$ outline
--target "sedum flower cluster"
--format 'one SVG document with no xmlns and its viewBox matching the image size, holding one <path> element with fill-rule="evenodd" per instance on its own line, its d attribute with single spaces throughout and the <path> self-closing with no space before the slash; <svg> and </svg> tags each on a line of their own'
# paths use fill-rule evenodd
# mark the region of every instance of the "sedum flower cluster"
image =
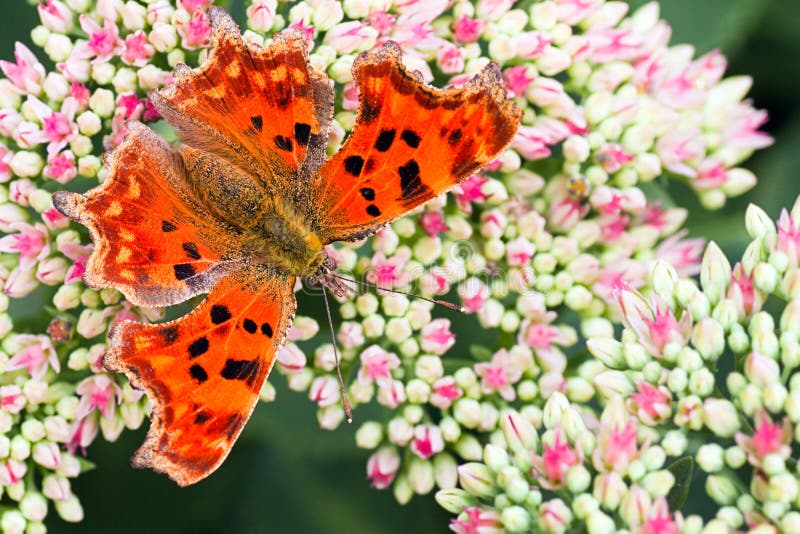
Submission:
<svg viewBox="0 0 800 534">
<path fill-rule="evenodd" d="M 462 84 L 491 60 L 500 64 L 509 93 L 524 110 L 523 124 L 507 152 L 454 190 L 363 242 L 328 247 L 341 273 L 376 286 L 457 301 L 466 311 L 460 315 L 404 295 L 377 290 L 340 300 L 334 310 L 340 319 L 334 333 L 356 422 L 356 445 L 370 451 L 366 473 L 373 487 L 392 490 L 400 503 L 438 489 L 437 501 L 456 516 L 450 527 L 457 532 L 562 530 L 581 525 L 595 533 L 620 528 L 652 532 L 703 527 L 702 519 L 678 513 L 688 481 L 687 455 L 709 474 L 706 491 L 720 506 L 716 522 L 732 525 L 796 522 L 784 485 L 790 486 L 790 408 L 771 409 L 793 398 L 785 370 L 770 384 L 752 379 L 746 368 L 769 366 L 794 350 L 760 309 L 768 294 L 785 295 L 785 276 L 798 265 L 784 249 L 798 245 L 797 209 L 771 230 L 759 213 L 757 239 L 740 266 L 724 271 L 721 253 L 698 239 L 685 238 L 686 210 L 659 203 L 670 179 L 688 183 L 708 209 L 750 189 L 757 179 L 740 162 L 773 140 L 758 130 L 767 117 L 744 99 L 751 83 L 748 77 L 723 78 L 726 60 L 718 51 L 697 58 L 689 45 L 669 45 L 670 31 L 653 2 L 632 13 L 625 2 L 597 0 L 310 0 L 287 2 L 248 1 L 245 39 L 260 44 L 287 27 L 305 33 L 313 66 L 334 80 L 336 108 L 329 149 L 335 151 L 355 122 L 358 100 L 350 69 L 356 55 L 389 39 L 401 44 L 406 65 L 437 86 Z M 91 245 L 87 235 L 53 209 L 49 193 L 64 186 L 83 191 L 105 178 L 101 155 L 124 139 L 127 120 L 159 121 L 145 93 L 168 82 L 172 65 L 201 63 L 209 40 L 208 0 L 42 0 L 37 6 L 41 24 L 30 32 L 36 51 L 19 44 L 1 63 L 0 96 L 0 298 L 0 480 L 3 508 L 0 527 L 10 532 L 41 531 L 50 504 L 68 521 L 84 515 L 68 481 L 90 464 L 80 456 L 100 432 L 108 441 L 143 422 L 148 400 L 100 367 L 108 327 L 123 318 L 158 321 L 162 312 L 132 307 L 117 291 L 88 289 L 80 280 Z M 275 366 L 291 387 L 318 405 L 319 426 L 332 430 L 344 421 L 329 330 L 307 315 L 298 316 Z M 726 349 L 746 355 L 759 335 L 772 350 L 758 350 L 759 362 L 738 367 L 727 385 L 714 383 Z M 718 435 L 717 449 L 691 450 L 689 435 L 706 430 Z M 24 318 L 25 303 L 41 293 L 52 303 L 32 321 Z M 781 444 L 767 471 L 763 442 L 780 432 Z M 379 404 L 381 417 L 364 421 L 357 407 Z M 759 485 L 746 490 L 745 463 Z M 614 341 L 614 325 L 625 324 L 622 340 Z M 261 398 L 274 399 L 275 389 L 267 382 Z M 700 273 L 702 287 L 687 278 Z"/>
<path fill-rule="evenodd" d="M 558 391 L 545 401 L 542 409 L 527 404 L 501 412 L 498 426 L 475 461 L 458 466 L 458 487 L 439 490 L 435 498 L 458 517 L 450 524 L 455 532 L 528 531 L 561 532 L 581 525 L 590 532 L 725 532 L 747 530 L 761 532 L 800 532 L 800 480 L 795 451 L 800 441 L 800 278 L 800 196 L 791 212 L 784 210 L 775 225 L 763 211 L 751 204 L 746 213 L 746 228 L 753 240 L 734 267 L 712 241 L 705 249 L 699 280 L 683 277 L 667 261 L 657 261 L 648 277 L 646 294 L 623 285 L 614 294 L 625 327 L 617 337 L 610 321 L 596 321 L 586 345 L 594 358 L 578 366 L 577 374 L 594 386 L 591 406 Z M 681 514 L 680 509 L 687 498 L 695 464 L 700 472 L 691 489 L 694 499 L 707 494 L 709 518 Z"/>
</svg>

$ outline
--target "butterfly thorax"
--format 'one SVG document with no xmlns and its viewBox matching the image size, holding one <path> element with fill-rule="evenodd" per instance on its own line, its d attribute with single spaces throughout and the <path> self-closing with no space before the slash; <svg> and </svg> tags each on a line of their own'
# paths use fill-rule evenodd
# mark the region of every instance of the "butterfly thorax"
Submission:
<svg viewBox="0 0 800 534">
<path fill-rule="evenodd" d="M 311 229 L 305 215 L 298 210 L 296 200 L 287 197 L 287 192 L 269 191 L 261 181 L 248 172 L 209 152 L 185 146 L 182 149 L 183 160 L 193 180 L 194 192 L 207 209 L 217 218 L 234 228 L 241 238 L 235 243 L 221 243 L 222 247 L 236 246 L 238 250 L 232 250 L 233 255 L 242 256 L 251 262 L 270 266 L 286 274 L 304 277 L 312 276 L 319 271 L 326 257 L 321 240 Z"/>
</svg>

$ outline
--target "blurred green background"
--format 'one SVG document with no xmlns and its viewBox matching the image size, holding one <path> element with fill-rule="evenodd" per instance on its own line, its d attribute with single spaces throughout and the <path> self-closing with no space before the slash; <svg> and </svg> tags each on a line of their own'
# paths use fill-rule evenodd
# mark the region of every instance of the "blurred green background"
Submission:
<svg viewBox="0 0 800 534">
<path fill-rule="evenodd" d="M 190 532 L 362 533 L 375 532 L 445 532 L 449 516 L 435 505 L 431 497 L 418 497 L 405 507 L 398 506 L 389 492 L 371 490 L 365 476 L 366 452 L 355 448 L 353 436 L 357 423 L 329 433 L 318 428 L 313 404 L 300 395 L 286 390 L 283 377 L 272 377 L 279 394 L 275 403 L 259 406 L 227 461 L 212 477 L 190 488 L 180 489 L 164 476 L 131 469 L 128 457 L 143 440 L 144 430 L 125 433 L 117 443 L 109 444 L 100 439 L 90 448 L 89 457 L 99 468 L 79 477 L 73 488 L 84 504 L 86 519 L 78 525 L 66 525 L 52 513 L 48 522 L 52 532 Z M 800 2 L 783 0 L 664 0 L 661 15 L 673 25 L 673 43 L 692 43 L 700 54 L 719 47 L 729 59 L 728 75 L 749 74 L 755 79 L 751 95 L 757 107 L 768 109 L 771 118 L 766 128 L 776 139 L 776 145 L 755 155 L 747 164 L 759 177 L 758 187 L 719 212 L 709 213 L 702 210 L 687 189 L 676 185 L 671 192 L 693 213 L 688 223 L 692 234 L 713 239 L 732 255 L 739 255 L 749 239 L 744 232 L 743 215 L 747 203 L 755 202 L 776 218 L 781 207 L 792 204 L 799 191 L 797 168 L 800 164 L 800 68 Z M 4 0 L 6 15 L 0 18 L 0 57 L 11 58 L 14 40 L 30 44 L 28 32 L 37 22 L 36 11 L 23 0 Z M 243 21 L 244 2 L 233 0 L 231 8 L 239 21 Z M 304 313 L 320 303 L 300 301 Z M 370 415 L 367 408 L 355 414 L 363 421 Z"/>
</svg>

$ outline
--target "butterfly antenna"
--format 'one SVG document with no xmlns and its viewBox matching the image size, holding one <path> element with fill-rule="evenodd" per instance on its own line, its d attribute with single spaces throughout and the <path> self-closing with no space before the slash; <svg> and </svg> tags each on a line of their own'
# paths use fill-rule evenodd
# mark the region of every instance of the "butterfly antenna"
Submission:
<svg viewBox="0 0 800 534">
<path fill-rule="evenodd" d="M 323 285 L 323 294 L 328 322 L 332 340 L 338 378 L 343 406 L 347 419 L 348 423 L 352 423 L 353 419 L 351 406 L 349 402 L 344 384 L 340 366 L 340 360 L 338 352 L 336 340 L 334 334 L 334 328 L 327 293 L 327 288 Z"/>
<path fill-rule="evenodd" d="M 356 284 L 360 286 L 370 288 L 379 291 L 383 291 L 391 293 L 399 294 L 418 299 L 432 303 L 436 305 L 440 305 L 452 310 L 464 313 L 466 311 L 463 306 L 442 300 L 430 298 L 412 293 L 390 288 L 379 287 L 379 286 L 369 283 L 344 277 L 334 273 L 331 274 L 333 276 L 344 281 Z"/>
</svg>

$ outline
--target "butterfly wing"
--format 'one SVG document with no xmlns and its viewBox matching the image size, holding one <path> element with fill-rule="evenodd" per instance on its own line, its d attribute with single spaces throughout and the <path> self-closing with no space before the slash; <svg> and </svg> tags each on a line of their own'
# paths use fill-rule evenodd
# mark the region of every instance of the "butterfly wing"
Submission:
<svg viewBox="0 0 800 534">
<path fill-rule="evenodd" d="M 390 42 L 376 50 L 361 54 L 354 62 L 353 73 L 359 94 L 359 106 L 355 128 L 341 149 L 321 167 L 311 189 L 321 210 L 319 232 L 325 242 L 359 239 L 372 233 L 384 224 L 448 190 L 494 159 L 510 142 L 520 123 L 521 111 L 507 98 L 498 66 L 491 64 L 464 86 L 440 90 L 428 86 L 402 65 L 399 46 Z"/>
<path fill-rule="evenodd" d="M 192 313 L 176 321 L 153 326 L 124 320 L 113 328 L 103 364 L 108 370 L 125 373 L 135 387 L 145 390 L 153 402 L 152 423 L 145 441 L 133 458 L 133 465 L 142 468 L 149 467 L 167 474 L 181 486 L 189 485 L 212 473 L 225 459 L 256 404 L 260 390 L 274 363 L 276 352 L 282 343 L 294 315 L 296 304 L 293 292 L 294 278 L 278 276 L 265 270 L 257 271 L 253 268 L 224 277 Z"/>
<path fill-rule="evenodd" d="M 286 32 L 276 35 L 269 47 L 245 43 L 236 24 L 224 10 L 213 7 L 209 10 L 212 26 L 212 46 L 205 64 L 194 70 L 183 64 L 175 69 L 173 81 L 166 89 L 151 93 L 151 100 L 160 113 L 175 127 L 186 144 L 220 155 L 252 172 L 274 191 L 285 192 L 298 188 L 298 172 L 301 178 L 310 176 L 324 160 L 327 137 L 333 110 L 333 94 L 327 78 L 308 66 L 306 40 L 298 32 Z"/>
<path fill-rule="evenodd" d="M 88 262 L 84 279 L 91 288 L 112 287 L 122 291 L 133 304 L 147 306 L 161 306 L 172 305 L 209 290 L 217 279 L 230 269 L 231 263 L 223 260 L 223 250 L 219 237 L 223 230 L 194 198 L 180 155 L 153 131 L 140 123 L 132 122 L 126 139 L 110 157 L 110 175 L 104 184 L 89 191 L 85 196 L 65 191 L 53 193 L 54 206 L 64 214 L 89 228 L 95 248 Z"/>
</svg>

